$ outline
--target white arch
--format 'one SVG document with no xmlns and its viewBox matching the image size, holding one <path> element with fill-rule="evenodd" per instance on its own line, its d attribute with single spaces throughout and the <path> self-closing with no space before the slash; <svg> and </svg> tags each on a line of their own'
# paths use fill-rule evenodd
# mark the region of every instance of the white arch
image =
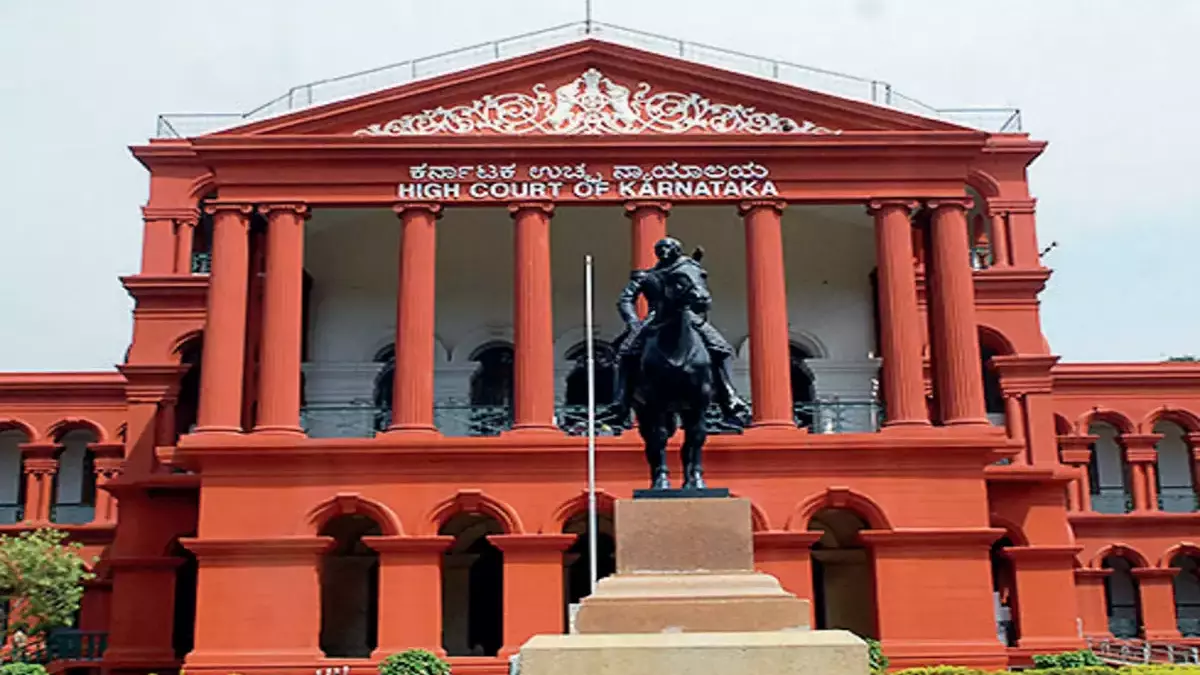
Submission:
<svg viewBox="0 0 1200 675">
<path fill-rule="evenodd" d="M 485 324 L 468 331 L 448 352 L 447 363 L 455 365 L 467 365 L 471 363 L 470 357 L 477 349 L 489 343 L 500 342 L 514 343 L 514 332 L 511 324 Z"/>
</svg>

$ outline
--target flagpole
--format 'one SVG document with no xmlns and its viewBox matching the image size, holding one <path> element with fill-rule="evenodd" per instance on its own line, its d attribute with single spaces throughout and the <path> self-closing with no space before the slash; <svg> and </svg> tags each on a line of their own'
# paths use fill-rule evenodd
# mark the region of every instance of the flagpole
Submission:
<svg viewBox="0 0 1200 675">
<path fill-rule="evenodd" d="M 593 323 L 593 278 L 592 255 L 585 255 L 585 316 L 588 400 L 587 413 L 588 501 L 588 548 L 590 589 L 594 593 L 597 581 L 598 527 L 596 491 L 596 463 L 595 430 L 596 417 L 595 402 L 595 369 Z"/>
</svg>

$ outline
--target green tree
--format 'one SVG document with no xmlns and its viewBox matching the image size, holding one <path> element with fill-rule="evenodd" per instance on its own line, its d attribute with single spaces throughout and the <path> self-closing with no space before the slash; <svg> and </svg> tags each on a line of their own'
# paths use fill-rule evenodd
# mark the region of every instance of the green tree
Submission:
<svg viewBox="0 0 1200 675">
<path fill-rule="evenodd" d="M 0 600 L 8 601 L 10 607 L 17 610 L 8 617 L 5 640 L 18 632 L 30 637 L 38 636 L 54 628 L 71 626 L 84 592 L 83 583 L 93 578 L 80 554 L 81 545 L 77 543 L 65 543 L 66 533 L 52 529 L 40 529 L 21 533 L 14 537 L 0 535 Z"/>
</svg>

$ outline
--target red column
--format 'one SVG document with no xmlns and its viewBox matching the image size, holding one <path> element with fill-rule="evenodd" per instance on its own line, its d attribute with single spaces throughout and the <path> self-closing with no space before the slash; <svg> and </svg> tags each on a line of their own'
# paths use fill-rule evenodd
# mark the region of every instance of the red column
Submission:
<svg viewBox="0 0 1200 675">
<path fill-rule="evenodd" d="M 404 204 L 393 207 L 401 221 L 401 244 L 397 298 L 397 318 L 392 420 L 389 431 L 407 431 L 436 432 L 433 417 L 435 332 L 436 236 L 436 221 L 440 216 L 442 206 L 435 204 Z"/>
<path fill-rule="evenodd" d="M 1176 568 L 1136 568 L 1131 571 L 1138 581 L 1145 636 L 1145 640 L 1179 640 L 1181 635 L 1178 629 L 1175 607 L 1175 600 L 1173 580 L 1180 570 Z"/>
<path fill-rule="evenodd" d="M 992 224 L 990 242 L 993 255 L 993 266 L 998 267 L 1004 267 L 1009 266 L 1010 262 L 1006 214 L 1002 211 L 989 211 Z"/>
<path fill-rule="evenodd" d="M 268 218 L 262 318 L 262 345 L 260 356 L 256 433 L 303 435 L 299 420 L 301 394 L 300 377 L 302 354 L 303 271 L 304 257 L 304 223 L 309 215 L 307 206 L 300 204 L 280 204 L 260 207 L 259 211 Z"/>
<path fill-rule="evenodd" d="M 740 204 L 739 211 L 744 220 L 746 244 L 746 259 L 748 296 L 747 301 L 750 345 L 753 422 L 756 427 L 773 428 L 794 428 L 790 388 L 789 333 L 785 270 L 782 245 L 781 217 L 785 204 L 779 201 L 752 201 Z"/>
<path fill-rule="evenodd" d="M 664 202 L 628 202 L 625 206 L 626 214 L 630 217 L 632 226 L 631 235 L 632 269 L 649 269 L 657 262 L 653 249 L 656 242 L 667 236 L 667 218 L 671 204 Z M 638 316 L 645 317 L 648 310 L 647 304 L 644 298 L 638 298 Z"/>
<path fill-rule="evenodd" d="M 194 218 L 184 218 L 175 220 L 175 227 L 176 241 L 174 270 L 176 274 L 191 274 L 191 260 L 193 251 L 194 231 L 198 221 Z"/>
<path fill-rule="evenodd" d="M 929 273 L 929 311 L 931 322 L 932 357 L 936 363 L 935 370 L 937 393 L 943 423 L 948 426 L 967 425 L 987 425 L 980 365 L 981 360 L 975 312 L 975 298 L 970 256 L 966 210 L 971 204 L 971 199 L 930 200 L 929 206 L 933 211 L 931 230 L 931 261 Z"/>
<path fill-rule="evenodd" d="M 903 200 L 876 200 L 869 203 L 868 209 L 875 217 L 876 245 L 881 347 L 884 393 L 887 417 L 884 427 L 928 426 L 929 422 L 924 394 L 922 363 L 922 343 L 912 247 L 912 226 L 908 215 L 917 203 Z"/>
<path fill-rule="evenodd" d="M 379 658 L 411 648 L 427 649 L 441 656 L 446 656 L 442 644 L 442 594 L 441 563 L 444 550 L 455 541 L 453 537 L 439 536 L 407 537 L 403 536 L 363 537 L 364 543 L 380 553 L 379 598 L 404 598 L 404 602 L 379 602 L 378 646 L 371 658 Z"/>
<path fill-rule="evenodd" d="M 58 461 L 53 455 L 62 447 L 52 443 L 39 443 L 37 444 L 24 444 L 20 446 L 24 459 L 23 466 L 26 482 L 25 510 L 24 521 L 32 523 L 48 523 L 53 499 L 53 480 L 58 468 Z"/>
<path fill-rule="evenodd" d="M 1021 394 L 1017 392 L 1005 392 L 1004 396 L 1006 415 L 1006 429 L 1010 439 L 1024 443 L 1025 439 L 1024 427 L 1025 423 Z M 1017 465 L 1028 465 L 1027 448 L 1023 446 L 1021 450 L 1013 459 L 1013 463 Z"/>
<path fill-rule="evenodd" d="M 1079 568 L 1074 570 L 1079 615 L 1081 619 L 1083 633 L 1085 638 L 1111 638 L 1108 624 L 1104 585 L 1104 579 L 1111 574 L 1112 570 L 1106 569 L 1087 569 Z"/>
<path fill-rule="evenodd" d="M 550 242 L 550 224 L 554 205 L 546 203 L 520 203 L 508 207 L 515 221 L 514 297 L 514 430 L 554 430 L 554 369 Z"/>
<path fill-rule="evenodd" d="M 503 597 L 504 609 L 504 645 L 499 655 L 503 657 L 516 653 L 527 640 L 536 634 L 560 634 L 564 631 L 563 574 L 563 553 L 577 539 L 575 534 L 511 534 L 487 536 L 488 541 L 502 551 L 504 570 Z"/>
<path fill-rule="evenodd" d="M 248 233 L 250 206 L 238 204 L 209 204 L 205 210 L 213 216 L 212 258 L 207 299 L 207 317 L 204 335 L 197 432 L 238 432 L 242 431 L 241 416 L 243 363 L 245 350 L 246 318 L 249 254 Z"/>
</svg>

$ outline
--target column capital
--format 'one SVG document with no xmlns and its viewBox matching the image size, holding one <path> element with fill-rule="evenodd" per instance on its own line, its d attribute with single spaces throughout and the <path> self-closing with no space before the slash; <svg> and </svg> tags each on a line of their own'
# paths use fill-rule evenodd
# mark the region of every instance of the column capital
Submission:
<svg viewBox="0 0 1200 675">
<path fill-rule="evenodd" d="M 99 457 L 94 460 L 94 470 L 96 475 L 112 479 L 123 472 L 124 459 L 120 457 Z"/>
<path fill-rule="evenodd" d="M 926 206 L 931 209 L 936 210 L 942 208 L 960 208 L 964 210 L 970 210 L 975 204 L 975 200 L 971 197 L 966 196 L 962 197 L 957 197 L 939 198 L 926 200 Z"/>
<path fill-rule="evenodd" d="M 122 461 L 125 448 L 125 444 L 117 440 L 118 441 L 90 443 L 86 447 L 92 451 L 98 462 L 103 458 L 114 458 Z"/>
<path fill-rule="evenodd" d="M 1173 580 L 1180 571 L 1180 568 L 1140 568 L 1132 568 L 1130 571 L 1132 575 L 1140 580 L 1149 579 L 1156 579 Z"/>
<path fill-rule="evenodd" d="M 23 470 L 26 475 L 41 476 L 49 476 L 55 474 L 58 468 L 58 460 L 53 458 L 38 456 L 26 458 L 23 464 Z"/>
<path fill-rule="evenodd" d="M 1036 199 L 1032 198 L 1018 199 L 1010 199 L 992 198 L 985 201 L 987 211 L 989 215 L 994 215 L 1004 213 L 1011 214 L 1015 213 L 1020 214 L 1027 214 L 1034 213 L 1036 208 Z"/>
<path fill-rule="evenodd" d="M 641 200 L 631 200 L 624 203 L 624 210 L 627 217 L 632 217 L 637 211 L 646 209 L 653 210 L 666 214 L 670 212 L 672 205 L 670 202 L 663 201 Z"/>
<path fill-rule="evenodd" d="M 552 202 L 518 202 L 509 205 L 508 210 L 513 217 L 518 216 L 521 212 L 532 210 L 540 211 L 549 216 L 553 214 L 555 206 Z"/>
<path fill-rule="evenodd" d="M 753 535 L 754 550 L 791 550 L 802 549 L 807 550 L 821 538 L 824 532 L 818 531 L 755 531 Z"/>
<path fill-rule="evenodd" d="M 307 204 L 301 203 L 270 203 L 257 206 L 257 212 L 262 215 L 269 217 L 272 213 L 290 212 L 297 216 L 299 220 L 306 220 L 311 217 L 311 212 Z"/>
<path fill-rule="evenodd" d="M 169 207 L 145 206 L 141 209 L 144 220 L 172 220 L 178 222 L 189 221 L 193 223 L 199 218 L 199 209 L 192 207 Z"/>
<path fill-rule="evenodd" d="M 505 553 L 534 552 L 562 552 L 569 548 L 578 537 L 574 534 L 502 534 L 500 535 L 488 535 L 487 540 Z"/>
<path fill-rule="evenodd" d="M 252 539 L 227 539 L 185 538 L 179 540 L 181 544 L 194 553 L 199 560 L 217 563 L 222 560 L 233 561 L 255 560 L 265 563 L 274 560 L 314 557 L 322 554 L 334 544 L 334 538 L 326 536 L 294 536 L 290 537 Z"/>
<path fill-rule="evenodd" d="M 874 215 L 888 208 L 902 208 L 910 213 L 919 206 L 919 201 L 915 199 L 901 198 L 881 198 L 879 199 L 873 199 L 867 202 L 867 211 L 870 215 Z"/>
<path fill-rule="evenodd" d="M 1107 577 L 1111 576 L 1113 570 L 1105 568 L 1074 568 L 1074 574 L 1077 580 L 1093 580 L 1100 581 Z"/>
<path fill-rule="evenodd" d="M 1140 454 L 1150 453 L 1149 459 L 1143 459 L 1139 461 L 1155 461 L 1156 445 L 1163 438 L 1163 434 L 1123 434 L 1118 437 L 1119 441 L 1129 454 L 1135 453 Z M 1129 461 L 1136 461 L 1133 456 L 1129 456 Z"/>
<path fill-rule="evenodd" d="M 402 217 L 406 212 L 413 211 L 423 211 L 429 213 L 435 218 L 440 219 L 443 214 L 443 206 L 438 203 L 412 202 L 413 203 L 406 202 L 402 203 L 397 203 L 393 205 L 392 209 L 395 214 Z"/>
<path fill-rule="evenodd" d="M 427 555 L 439 555 L 452 545 L 454 541 L 454 536 L 368 536 L 361 538 L 364 544 L 380 553 L 392 554 Z"/>
<path fill-rule="evenodd" d="M 30 443 L 19 444 L 18 447 L 26 458 L 26 467 L 30 460 L 37 458 L 44 458 L 53 460 L 54 455 L 65 446 L 58 443 L 52 442 L 34 442 Z"/>
<path fill-rule="evenodd" d="M 747 200 L 738 204 L 738 214 L 744 216 L 755 209 L 769 208 L 781 215 L 786 207 L 786 202 L 782 200 Z"/>
<path fill-rule="evenodd" d="M 215 215 L 219 213 L 235 213 L 244 216 L 249 216 L 253 211 L 253 206 L 249 204 L 238 202 L 207 202 L 204 207 L 204 212 L 209 215 Z"/>
</svg>

